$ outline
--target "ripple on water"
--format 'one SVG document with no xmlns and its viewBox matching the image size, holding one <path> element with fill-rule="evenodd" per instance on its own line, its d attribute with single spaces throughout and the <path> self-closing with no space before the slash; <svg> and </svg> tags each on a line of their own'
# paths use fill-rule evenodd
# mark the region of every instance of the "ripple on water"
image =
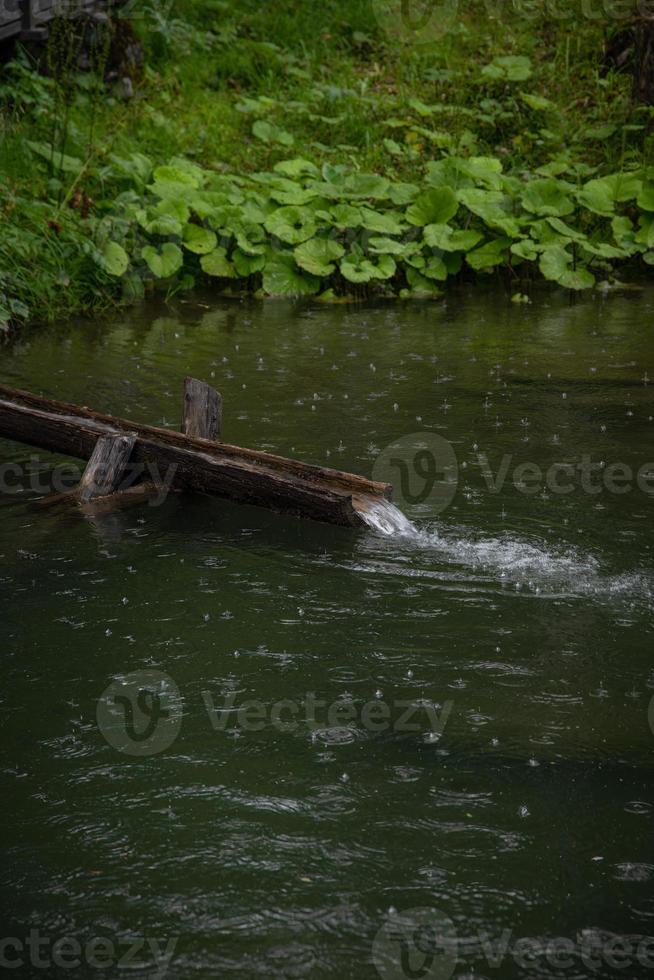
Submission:
<svg viewBox="0 0 654 980">
<path fill-rule="evenodd" d="M 384 560 L 385 568 L 377 561 L 376 568 L 387 573 L 418 579 L 438 580 L 445 586 L 453 584 L 468 587 L 480 582 L 494 587 L 512 585 L 522 594 L 547 597 L 584 596 L 603 599 L 608 596 L 627 597 L 633 600 L 651 600 L 654 594 L 651 581 L 644 573 L 632 572 L 616 575 L 604 574 L 599 560 L 593 555 L 575 548 L 557 549 L 509 533 L 501 536 L 481 537 L 464 528 L 449 525 L 416 527 L 394 506 L 385 501 L 383 508 L 366 513 L 367 524 L 379 535 L 364 540 L 361 547 L 367 554 Z M 436 567 L 416 567 L 415 563 L 428 555 L 434 558 Z M 438 562 L 446 562 L 445 568 L 438 568 Z"/>
</svg>

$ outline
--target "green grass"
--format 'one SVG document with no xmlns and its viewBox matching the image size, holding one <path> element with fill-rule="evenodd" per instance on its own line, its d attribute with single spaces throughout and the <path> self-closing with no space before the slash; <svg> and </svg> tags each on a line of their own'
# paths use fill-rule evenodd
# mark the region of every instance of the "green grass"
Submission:
<svg viewBox="0 0 654 980">
<path fill-rule="evenodd" d="M 178 0 L 171 8 L 143 6 L 135 26 L 146 54 L 145 74 L 134 81 L 135 96 L 127 102 L 111 89 L 101 91 L 91 75 L 64 75 L 58 84 L 38 76 L 26 56 L 0 72 L 0 320 L 19 319 L 27 306 L 30 318 L 48 319 L 112 304 L 124 296 L 111 277 L 101 273 L 88 248 L 89 224 L 80 208 L 71 208 L 78 193 L 93 199 L 90 215 L 97 221 L 111 213 L 115 197 L 132 186 L 114 160 L 139 152 L 158 164 L 182 155 L 210 170 L 245 174 L 272 168 L 276 162 L 296 156 L 383 173 L 395 180 L 420 180 L 426 163 L 448 154 L 498 156 L 506 172 L 526 176 L 553 160 L 576 165 L 578 178 L 645 166 L 652 158 L 652 108 L 633 105 L 627 76 L 601 73 L 603 44 L 615 21 L 583 19 L 559 21 L 516 16 L 511 3 L 460 2 L 457 16 L 431 39 L 427 30 L 408 40 L 384 29 L 381 0 L 335 0 L 321 4 L 282 0 L 263 4 L 258 0 Z M 58 149 L 52 161 L 34 151 L 34 144 L 53 144 Z M 497 61 L 504 58 L 528 58 L 528 78 L 518 62 Z"/>
</svg>

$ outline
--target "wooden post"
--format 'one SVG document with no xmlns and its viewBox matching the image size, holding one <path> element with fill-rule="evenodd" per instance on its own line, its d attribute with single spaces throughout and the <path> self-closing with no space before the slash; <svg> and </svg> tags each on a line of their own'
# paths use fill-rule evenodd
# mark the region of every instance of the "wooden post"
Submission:
<svg viewBox="0 0 654 980">
<path fill-rule="evenodd" d="M 222 397 L 212 386 L 193 378 L 187 377 L 185 381 L 182 426 L 182 433 L 193 438 L 200 438 L 219 441 L 221 437 L 222 423 Z"/>
<path fill-rule="evenodd" d="M 122 476 L 129 460 L 137 438 L 133 435 L 119 435 L 113 436 L 101 436 L 97 441 L 92 455 L 83 474 L 77 492 L 81 503 L 87 503 L 94 498 L 107 496 L 117 490 Z"/>
<path fill-rule="evenodd" d="M 342 526 L 360 526 L 365 523 L 358 509 L 364 496 L 391 500 L 392 487 L 357 475 L 284 458 L 273 454 L 189 436 L 175 431 L 103 414 L 72 404 L 45 398 L 0 384 L 0 436 L 47 450 L 83 459 L 92 457 L 99 438 L 106 437 L 113 441 L 118 434 L 136 438 L 130 462 L 141 465 L 144 478 L 166 489 L 205 493 Z M 116 498 L 112 496 L 95 500 L 109 503 Z M 132 496 L 130 490 L 118 496 Z"/>
</svg>

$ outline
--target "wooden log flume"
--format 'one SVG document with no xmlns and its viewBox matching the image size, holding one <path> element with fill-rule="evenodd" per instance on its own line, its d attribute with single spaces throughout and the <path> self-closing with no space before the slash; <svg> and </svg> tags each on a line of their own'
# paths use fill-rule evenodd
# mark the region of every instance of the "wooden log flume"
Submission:
<svg viewBox="0 0 654 980">
<path fill-rule="evenodd" d="M 116 495 L 126 466 L 167 475 L 169 489 L 196 491 L 336 525 L 356 527 L 365 524 L 362 514 L 376 501 L 391 499 L 392 486 L 352 474 L 216 441 L 221 429 L 222 400 L 216 391 L 205 383 L 186 378 L 181 433 L 95 412 L 88 408 L 46 398 L 0 385 L 0 437 L 90 461 L 76 494 L 84 502 Z"/>
</svg>

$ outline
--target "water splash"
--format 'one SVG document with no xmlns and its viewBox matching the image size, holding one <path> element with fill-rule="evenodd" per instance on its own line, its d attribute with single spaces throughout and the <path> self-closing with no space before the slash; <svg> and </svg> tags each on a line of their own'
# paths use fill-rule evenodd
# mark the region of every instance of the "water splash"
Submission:
<svg viewBox="0 0 654 980">
<path fill-rule="evenodd" d="M 603 573 L 600 561 L 593 555 L 574 548 L 559 549 L 512 534 L 488 537 L 472 534 L 469 529 L 455 526 L 439 527 L 432 525 L 417 527 L 393 504 L 385 500 L 368 500 L 356 507 L 366 525 L 382 537 L 396 539 L 391 551 L 382 547 L 385 562 L 395 555 L 403 561 L 410 557 L 413 567 L 392 565 L 388 570 L 414 579 L 442 577 L 441 562 L 450 568 L 449 577 L 458 578 L 451 568 L 457 565 L 473 581 L 500 581 L 505 585 L 512 582 L 517 591 L 564 595 L 618 595 L 650 600 L 652 595 L 651 583 L 639 572 L 612 575 Z M 370 541 L 367 547 L 377 551 L 379 547 Z M 428 560 L 428 567 L 424 567 L 424 559 Z"/>
<path fill-rule="evenodd" d="M 373 500 L 366 499 L 364 504 L 357 505 L 357 510 L 368 527 L 386 536 L 397 536 L 395 535 L 418 537 L 420 533 L 410 520 L 393 503 L 381 498 Z"/>
</svg>

